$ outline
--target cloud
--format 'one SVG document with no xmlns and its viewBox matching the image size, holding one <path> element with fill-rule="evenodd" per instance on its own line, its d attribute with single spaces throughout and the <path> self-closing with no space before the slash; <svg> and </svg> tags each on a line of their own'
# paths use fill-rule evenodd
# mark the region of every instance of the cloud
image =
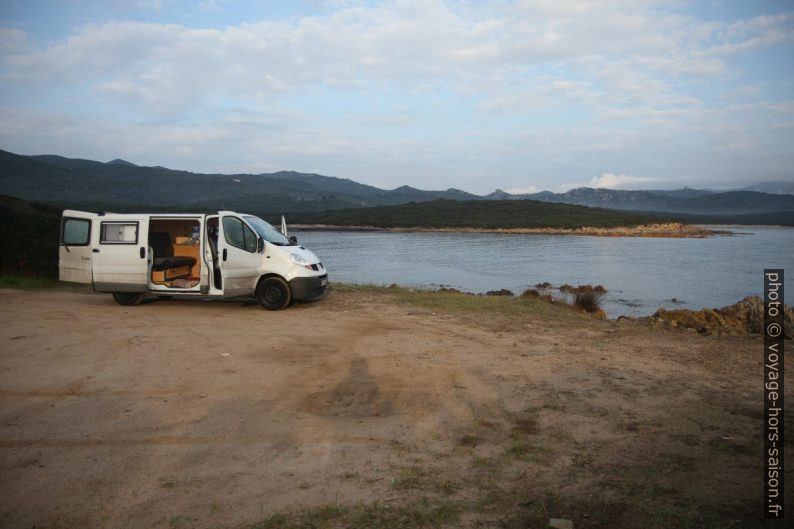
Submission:
<svg viewBox="0 0 794 529">
<path fill-rule="evenodd" d="M 645 184 L 657 181 L 657 179 L 648 177 L 636 176 L 623 174 L 619 175 L 612 173 L 602 173 L 601 175 L 591 178 L 589 182 L 590 187 L 601 188 L 616 188 L 639 184 Z"/>
<path fill-rule="evenodd" d="M 219 0 L 202 0 L 198 5 L 198 9 L 202 11 L 211 12 L 222 12 L 223 8 L 220 4 Z"/>
<path fill-rule="evenodd" d="M 726 72 L 724 55 L 790 40 L 794 34 L 790 15 L 757 18 L 736 24 L 704 23 L 667 11 L 665 5 L 654 2 L 522 2 L 503 4 L 448 4 L 444 2 L 395 1 L 372 5 L 348 3 L 321 16 L 307 16 L 283 22 L 257 21 L 219 29 L 194 28 L 180 25 L 131 22 L 110 22 L 79 27 L 66 39 L 43 48 L 28 44 L 18 32 L 0 35 L 0 64 L 3 79 L 41 84 L 84 83 L 116 103 L 154 112 L 158 109 L 181 111 L 200 105 L 219 92 L 237 97 L 271 97 L 320 85 L 358 89 L 372 82 L 420 88 L 444 83 L 463 93 L 485 95 L 484 109 L 507 110 L 554 102 L 602 100 L 604 104 L 629 103 L 638 98 L 676 99 L 675 88 L 665 78 L 669 75 L 720 76 Z M 544 73 L 550 64 L 564 65 L 565 74 L 550 76 Z M 204 0 L 199 5 L 205 9 L 221 9 L 218 1 Z M 147 7 L 160 7 L 162 1 L 147 1 Z"/>
<path fill-rule="evenodd" d="M 724 178 L 773 178 L 794 164 L 790 148 L 794 121 L 791 102 L 783 100 L 791 75 L 762 76 L 781 62 L 777 54 L 762 55 L 764 49 L 793 42 L 793 14 L 762 16 L 734 22 L 708 21 L 687 15 L 688 3 L 640 0 L 457 2 L 403 0 L 386 2 L 329 1 L 309 15 L 200 27 L 199 16 L 177 16 L 178 5 L 170 0 L 140 0 L 136 5 L 154 10 L 141 19 L 161 18 L 162 23 L 122 20 L 87 23 L 48 43 L 17 28 L 0 28 L 0 148 L 32 153 L 45 151 L 100 159 L 127 158 L 140 162 L 201 171 L 260 171 L 291 168 L 335 174 L 389 187 L 406 183 L 421 187 L 458 187 L 484 193 L 498 186 L 523 191 L 569 185 L 622 186 L 694 184 Z M 232 3 L 203 0 L 203 8 L 228 7 L 223 20 L 233 20 Z M 747 72 L 747 57 L 760 60 Z"/>
<path fill-rule="evenodd" d="M 531 185 L 526 187 L 520 188 L 514 188 L 506 189 L 505 192 L 512 194 L 530 194 L 538 192 L 539 190 L 536 185 Z"/>
<path fill-rule="evenodd" d="M 647 189 L 649 184 L 660 185 L 663 187 L 669 187 L 678 183 L 679 177 L 666 178 L 639 176 L 623 174 L 605 173 L 599 175 L 591 178 L 586 182 L 564 183 L 557 188 L 562 192 L 581 187 L 601 188 L 616 189 L 643 188 Z"/>
</svg>

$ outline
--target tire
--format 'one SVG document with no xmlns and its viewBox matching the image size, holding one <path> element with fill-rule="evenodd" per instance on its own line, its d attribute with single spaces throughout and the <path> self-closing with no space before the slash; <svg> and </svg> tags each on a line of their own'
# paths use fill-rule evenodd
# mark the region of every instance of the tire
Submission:
<svg viewBox="0 0 794 529">
<path fill-rule="evenodd" d="M 133 306 L 137 305 L 141 303 L 145 297 L 145 293 L 127 292 L 117 292 L 112 294 L 115 301 L 119 304 L 125 306 Z"/>
<path fill-rule="evenodd" d="M 271 310 L 282 310 L 291 304 L 291 291 L 288 283 L 283 279 L 279 277 L 269 277 L 262 280 L 257 287 L 255 295 L 257 301 L 264 309 Z"/>
</svg>

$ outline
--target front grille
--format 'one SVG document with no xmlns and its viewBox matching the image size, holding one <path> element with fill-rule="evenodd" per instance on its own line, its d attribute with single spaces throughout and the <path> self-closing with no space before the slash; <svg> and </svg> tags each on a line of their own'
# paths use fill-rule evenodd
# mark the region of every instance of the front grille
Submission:
<svg viewBox="0 0 794 529">
<path fill-rule="evenodd" d="M 323 269 L 322 264 L 323 263 L 316 263 L 318 264 L 314 264 L 310 265 L 313 271 L 319 271 Z"/>
</svg>

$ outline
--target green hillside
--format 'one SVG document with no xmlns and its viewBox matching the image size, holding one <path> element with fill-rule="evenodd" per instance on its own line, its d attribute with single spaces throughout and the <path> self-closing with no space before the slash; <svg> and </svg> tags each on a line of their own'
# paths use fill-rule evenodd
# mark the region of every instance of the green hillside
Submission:
<svg viewBox="0 0 794 529">
<path fill-rule="evenodd" d="M 384 228 L 405 228 L 416 227 L 439 228 L 483 228 L 487 229 L 510 228 L 562 228 L 573 229 L 587 226 L 604 228 L 634 226 L 671 220 L 662 217 L 565 204 L 522 200 L 460 201 L 442 199 L 426 202 L 414 202 L 401 205 L 337 210 L 318 213 L 307 213 L 291 216 L 290 223 L 325 224 L 341 226 L 370 226 Z"/>
</svg>

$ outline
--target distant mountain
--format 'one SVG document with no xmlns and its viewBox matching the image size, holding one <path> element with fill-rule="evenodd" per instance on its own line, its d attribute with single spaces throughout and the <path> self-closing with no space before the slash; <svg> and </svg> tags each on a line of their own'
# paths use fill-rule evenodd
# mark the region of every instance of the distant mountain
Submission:
<svg viewBox="0 0 794 529">
<path fill-rule="evenodd" d="M 765 182 L 756 184 L 742 188 L 745 191 L 753 191 L 774 194 L 794 194 L 794 181 L 777 181 L 775 182 Z"/>
<path fill-rule="evenodd" d="M 581 187 L 563 193 L 543 192 L 515 195 L 498 189 L 484 197 L 453 188 L 431 191 L 405 186 L 387 190 L 342 178 L 290 171 L 259 174 L 207 174 L 136 165 L 119 158 L 106 163 L 82 159 L 72 159 L 54 155 L 22 156 L 0 150 L 0 193 L 28 200 L 94 210 L 101 209 L 155 211 L 214 211 L 228 209 L 267 214 L 294 213 L 394 205 L 443 199 L 462 201 L 489 200 L 532 200 L 631 211 L 714 216 L 759 215 L 794 212 L 794 194 L 778 194 L 791 189 L 791 183 L 779 182 L 760 184 L 741 190 L 723 192 L 688 188 L 673 190 L 621 190 Z"/>
<path fill-rule="evenodd" d="M 677 198 L 694 198 L 704 196 L 715 193 L 715 191 L 710 190 L 687 188 L 689 187 L 683 187 L 685 188 L 673 190 L 648 190 L 649 193 Z"/>
<path fill-rule="evenodd" d="M 573 189 L 565 193 L 556 193 L 544 192 L 526 195 L 512 195 L 512 199 L 529 199 L 550 202 L 555 202 L 622 210 L 703 215 L 739 215 L 794 211 L 794 195 L 784 195 L 745 191 L 716 192 L 704 190 L 685 189 L 669 191 L 620 190 L 584 187 Z"/>
<path fill-rule="evenodd" d="M 136 167 L 136 165 L 132 163 L 122 159 L 117 158 L 106 163 L 109 165 L 123 165 Z"/>
</svg>

